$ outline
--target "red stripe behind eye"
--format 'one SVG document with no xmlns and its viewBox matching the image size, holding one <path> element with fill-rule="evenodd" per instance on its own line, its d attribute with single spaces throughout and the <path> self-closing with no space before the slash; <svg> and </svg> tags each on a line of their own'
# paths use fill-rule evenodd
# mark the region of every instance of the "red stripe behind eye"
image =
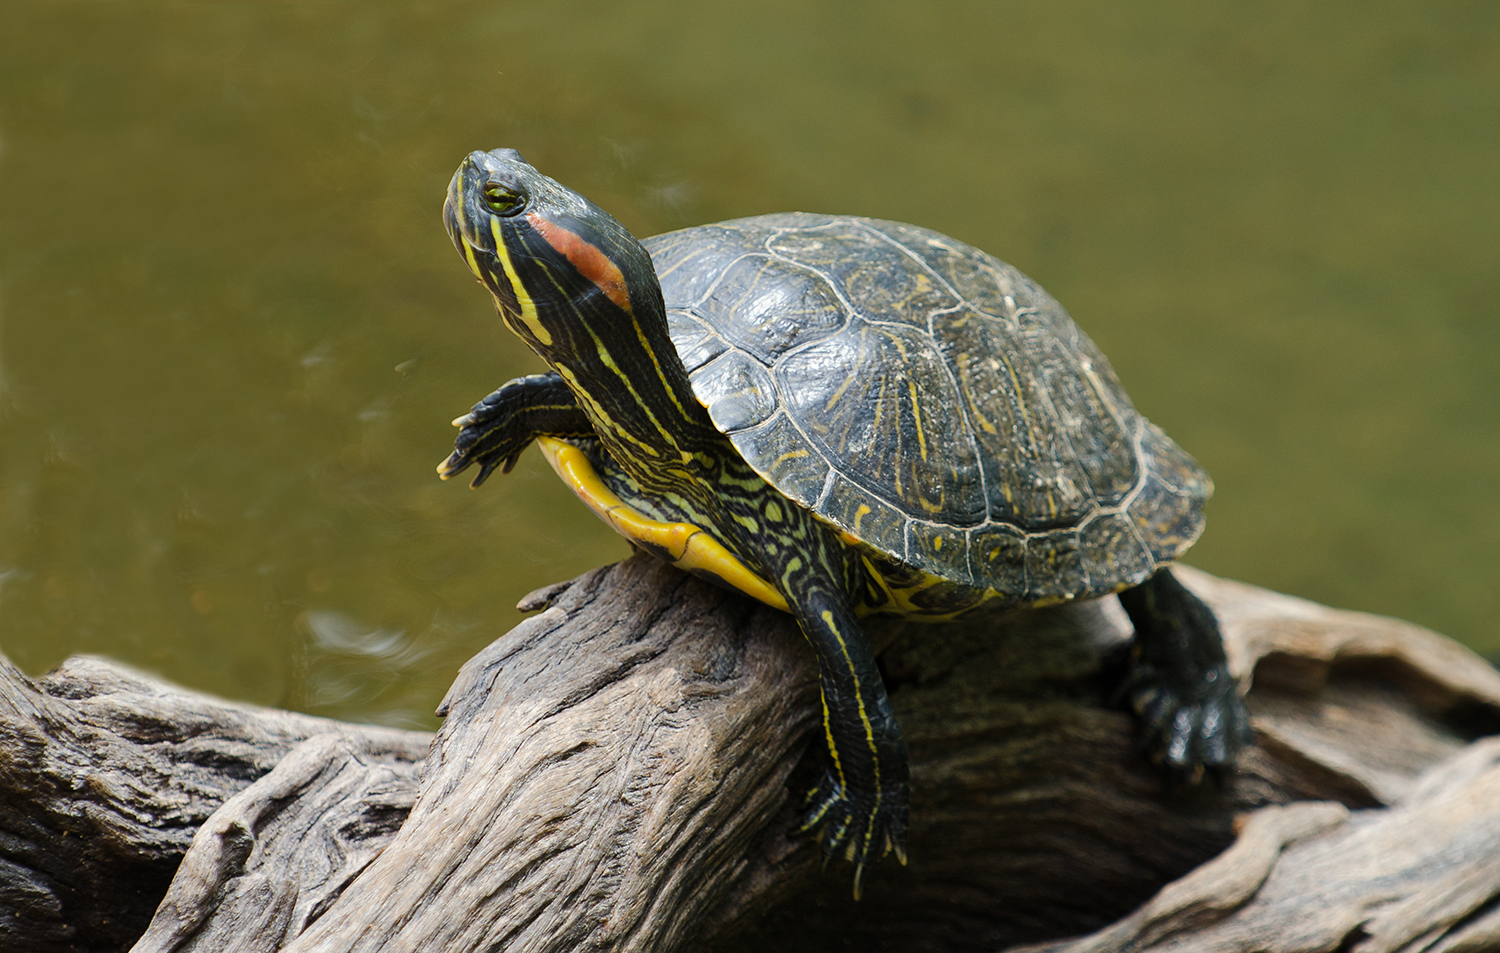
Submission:
<svg viewBox="0 0 1500 953">
<path fill-rule="evenodd" d="M 622 310 L 631 313 L 631 305 L 621 270 L 598 247 L 588 242 L 577 234 L 546 219 L 537 213 L 531 211 L 527 217 L 540 235 L 559 252 L 586 278 L 591 281 Z"/>
</svg>

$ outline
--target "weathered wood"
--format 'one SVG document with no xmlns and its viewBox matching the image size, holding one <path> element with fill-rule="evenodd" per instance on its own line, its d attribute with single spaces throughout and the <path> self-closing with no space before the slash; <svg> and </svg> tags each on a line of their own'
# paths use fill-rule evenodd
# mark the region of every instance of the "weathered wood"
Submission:
<svg viewBox="0 0 1500 953">
<path fill-rule="evenodd" d="M 409 814 L 417 790 L 416 764 L 371 757 L 367 747 L 342 734 L 317 735 L 292 749 L 271 772 L 228 800 L 199 831 L 139 948 L 206 952 L 236 949 L 276 949 L 303 933 L 386 846 Z"/>
<path fill-rule="evenodd" d="M 1250 817 L 1234 847 L 1163 891 L 1134 914 L 1092 936 L 1070 943 L 1027 948 L 1027 953 L 1107 953 L 1118 950 L 1172 950 L 1181 953 L 1274 953 L 1278 951 L 1330 950 L 1384 953 L 1395 951 L 1492 951 L 1500 949 L 1500 740 L 1491 737 L 1433 768 L 1391 809 L 1352 812 L 1333 802 L 1308 802 L 1262 809 Z"/>
<path fill-rule="evenodd" d="M 438 734 L 413 814 L 388 849 L 290 950 L 668 950 L 682 948 L 745 867 L 748 849 L 786 801 L 784 782 L 813 718 L 815 690 L 810 662 L 783 616 L 643 558 L 589 576 L 554 597 L 556 602 L 467 663 L 444 703 L 447 721 Z M 452 897 L 474 898 L 455 911 Z"/>
<path fill-rule="evenodd" d="M 414 767 L 425 755 L 430 735 L 342 723 L 295 713 L 230 703 L 183 690 L 100 659 L 75 658 L 44 678 L 31 681 L 0 657 L 0 949 L 34 951 L 119 951 L 140 936 L 198 828 L 232 795 L 272 770 L 296 744 L 316 735 L 330 734 L 350 739 L 369 755 Z"/>
<path fill-rule="evenodd" d="M 174 863 L 188 824 L 203 824 L 139 950 L 543 950 L 808 949 L 984 950 L 1114 929 L 1077 950 L 1174 945 L 1264 921 L 1294 926 L 1310 916 L 1300 884 L 1320 877 L 1345 922 L 1366 922 L 1367 945 L 1330 925 L 1310 949 L 1401 949 L 1386 938 L 1452 928 L 1452 950 L 1478 949 L 1499 892 L 1482 856 L 1441 846 L 1500 822 L 1482 736 L 1500 729 L 1500 675 L 1463 648 L 1404 622 L 1333 610 L 1183 569 L 1182 578 L 1220 614 L 1235 671 L 1255 680 L 1249 698 L 1259 741 L 1224 788 L 1171 792 L 1134 754 L 1130 718 L 1108 706 L 1100 661 L 1118 647 L 1129 626 L 1113 599 L 936 627 L 890 622 L 871 626 L 913 755 L 911 866 L 882 863 L 867 874 L 865 901 L 853 903 L 845 864 L 821 872 L 816 845 L 794 834 L 796 798 L 817 755 L 814 663 L 787 617 L 638 557 L 534 598 L 543 610 L 467 663 L 445 701 L 446 720 L 417 779 L 412 758 L 427 736 L 388 732 L 385 749 L 359 730 L 297 715 L 253 762 L 241 754 L 239 783 L 199 792 L 196 811 L 157 852 Z M 1352 831 L 1374 866 L 1339 875 L 1340 840 Z M 143 787 L 170 791 L 182 786 L 168 762 Z M 140 857 L 135 841 L 119 838 L 107 851 Z M 166 751 L 196 734 L 162 729 Z M 1471 789 L 1462 812 L 1441 797 Z"/>
</svg>

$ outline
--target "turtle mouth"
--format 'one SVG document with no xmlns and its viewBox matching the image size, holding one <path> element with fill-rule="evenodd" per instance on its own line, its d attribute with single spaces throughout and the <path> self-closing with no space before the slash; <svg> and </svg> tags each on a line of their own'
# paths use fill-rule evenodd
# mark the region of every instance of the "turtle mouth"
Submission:
<svg viewBox="0 0 1500 953">
<path fill-rule="evenodd" d="M 471 216 L 467 213 L 465 197 L 467 181 L 475 172 L 472 166 L 472 160 L 466 159 L 452 178 L 444 201 L 443 212 L 445 227 L 451 239 L 460 252 L 464 252 L 466 245 L 472 247 L 482 247 L 478 241 L 478 233 Z"/>
</svg>

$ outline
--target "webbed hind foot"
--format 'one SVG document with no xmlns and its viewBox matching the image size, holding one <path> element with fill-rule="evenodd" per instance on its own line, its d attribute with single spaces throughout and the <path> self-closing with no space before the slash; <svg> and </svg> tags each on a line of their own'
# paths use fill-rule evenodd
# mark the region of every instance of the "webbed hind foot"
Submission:
<svg viewBox="0 0 1500 953">
<path fill-rule="evenodd" d="M 1118 595 L 1136 630 L 1131 663 L 1116 696 L 1126 702 L 1141 722 L 1141 747 L 1176 781 L 1198 784 L 1206 774 L 1221 775 L 1231 769 L 1239 753 L 1252 739 L 1248 713 L 1228 666 L 1218 625 L 1211 610 L 1164 569 L 1141 584 Z"/>
</svg>

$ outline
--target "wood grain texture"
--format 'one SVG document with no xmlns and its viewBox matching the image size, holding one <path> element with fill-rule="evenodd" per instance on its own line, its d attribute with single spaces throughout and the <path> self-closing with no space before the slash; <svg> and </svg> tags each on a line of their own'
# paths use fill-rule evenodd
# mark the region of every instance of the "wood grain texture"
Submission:
<svg viewBox="0 0 1500 953">
<path fill-rule="evenodd" d="M 417 788 L 417 763 L 374 756 L 356 739 L 333 733 L 317 735 L 291 749 L 275 769 L 229 799 L 200 828 L 150 926 L 133 950 L 209 951 L 275 949 L 304 932 L 387 845 L 410 812 Z"/>
<path fill-rule="evenodd" d="M 1500 949 L 1500 739 L 1490 738 L 1429 770 L 1401 801 L 1387 809 L 1350 812 L 1339 804 L 1307 802 L 1263 809 L 1250 816 L 1238 841 L 1229 851 L 1166 888 L 1141 909 L 1115 925 L 1076 942 L 1027 948 L 1027 953 L 1102 953 L 1119 950 L 1170 950 L 1185 953 L 1254 953 L 1258 951 L 1327 950 L 1374 953 Z"/>
<path fill-rule="evenodd" d="M 155 857 L 167 873 L 120 910 L 164 901 L 136 950 L 526 950 L 996 950 L 1019 943 L 1049 950 L 1423 950 L 1495 949 L 1497 784 L 1495 733 L 1500 727 L 1500 674 L 1458 645 L 1403 622 L 1336 610 L 1180 568 L 1180 577 L 1219 613 L 1235 672 L 1246 682 L 1258 740 L 1229 784 L 1172 792 L 1135 753 L 1132 721 L 1109 704 L 1108 660 L 1123 646 L 1129 623 L 1113 598 L 939 626 L 884 622 L 870 626 L 912 753 L 911 865 L 884 862 L 867 873 L 865 901 L 853 902 L 847 865 L 822 867 L 815 843 L 795 833 L 795 805 L 819 757 L 815 663 L 788 617 L 639 556 L 529 597 L 533 616 L 463 667 L 442 706 L 446 719 L 427 754 L 428 737 L 207 702 L 89 661 L 34 685 L 16 677 L 0 685 L 11 713 L 16 693 L 45 696 L 48 718 L 0 717 L 7 738 L 27 722 L 35 751 L 114 695 L 113 723 L 157 724 L 146 733 L 93 735 L 76 746 L 121 752 L 89 762 L 136 766 L 155 744 L 160 763 L 127 779 L 106 770 L 74 800 L 137 818 L 136 824 L 96 825 L 96 851 L 137 863 Z M 173 750 L 243 744 L 218 775 Z M 0 771 L 7 806 L 38 796 L 42 782 L 13 795 L 9 752 Z M 122 949 L 76 944 L 77 931 L 20 950 Z M 72 776 L 33 757 L 32 778 Z M 130 864 L 96 865 L 98 885 Z M 152 805 L 189 799 L 176 815 Z"/>
<path fill-rule="evenodd" d="M 0 951 L 120 951 L 141 935 L 199 827 L 230 797 L 276 767 L 294 746 L 312 736 L 326 734 L 352 738 L 373 754 L 414 765 L 425 756 L 430 735 L 347 724 L 301 714 L 232 703 L 187 691 L 98 658 L 75 658 L 44 678 L 30 680 L 0 657 Z"/>
</svg>

